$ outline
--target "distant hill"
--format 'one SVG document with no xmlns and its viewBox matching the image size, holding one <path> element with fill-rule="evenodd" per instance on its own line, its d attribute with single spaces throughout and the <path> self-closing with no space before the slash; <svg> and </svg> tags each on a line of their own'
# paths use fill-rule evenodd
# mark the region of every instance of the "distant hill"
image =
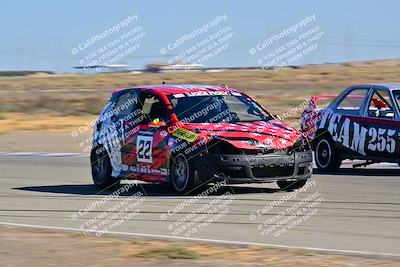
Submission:
<svg viewBox="0 0 400 267">
<path fill-rule="evenodd" d="M 0 76 L 23 76 L 39 74 L 43 74 L 50 75 L 54 74 L 54 72 L 48 71 L 0 71 Z"/>
</svg>

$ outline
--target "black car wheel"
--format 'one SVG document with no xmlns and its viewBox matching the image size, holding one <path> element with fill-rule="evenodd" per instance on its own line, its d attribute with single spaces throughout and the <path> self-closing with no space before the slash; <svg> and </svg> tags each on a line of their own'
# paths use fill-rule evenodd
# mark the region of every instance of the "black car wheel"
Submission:
<svg viewBox="0 0 400 267">
<path fill-rule="evenodd" d="M 336 171 L 340 168 L 342 161 L 339 154 L 337 152 L 335 146 L 334 148 L 333 140 L 327 135 L 323 135 L 318 139 L 316 143 L 315 154 L 315 158 L 316 164 L 319 170 L 326 172 L 327 171 Z"/>
<path fill-rule="evenodd" d="M 99 189 L 104 189 L 108 187 L 114 186 L 118 186 L 120 184 L 120 180 L 116 179 L 111 176 L 112 170 L 110 159 L 107 152 L 103 147 L 97 148 L 92 150 L 91 155 L 91 161 L 92 177 L 95 184 Z"/>
<path fill-rule="evenodd" d="M 174 190 L 179 193 L 183 193 L 188 191 L 193 188 L 194 176 L 194 170 L 192 164 L 182 153 L 172 157 L 171 167 L 171 171 L 170 176 L 171 184 Z"/>
<path fill-rule="evenodd" d="M 298 189 L 302 187 L 306 184 L 307 180 L 308 179 L 302 179 L 295 181 L 291 181 L 281 180 L 277 181 L 277 183 L 280 188 L 281 189 L 287 191 L 292 191 Z"/>
</svg>

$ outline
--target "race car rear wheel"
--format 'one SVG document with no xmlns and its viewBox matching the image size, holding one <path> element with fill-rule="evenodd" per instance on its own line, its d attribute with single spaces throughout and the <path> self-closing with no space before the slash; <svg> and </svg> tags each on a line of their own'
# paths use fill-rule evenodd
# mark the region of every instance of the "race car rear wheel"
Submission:
<svg viewBox="0 0 400 267">
<path fill-rule="evenodd" d="M 336 171 L 340 168 L 342 161 L 334 146 L 332 138 L 331 137 L 327 135 L 323 135 L 317 140 L 315 148 L 315 158 L 316 164 L 319 170 L 324 171 L 324 172 L 331 171 L 331 172 Z"/>
<path fill-rule="evenodd" d="M 114 186 L 118 186 L 120 184 L 120 180 L 116 179 L 111 176 L 112 170 L 110 159 L 106 150 L 102 147 L 98 147 L 93 149 L 91 153 L 91 161 L 92 177 L 95 184 L 99 189 L 104 189 L 108 187 Z"/>
<path fill-rule="evenodd" d="M 277 183 L 280 188 L 281 189 L 287 191 L 292 191 L 298 189 L 302 187 L 306 184 L 307 180 L 308 179 L 299 179 L 301 180 L 293 181 L 289 181 L 281 180 L 277 181 Z"/>
<path fill-rule="evenodd" d="M 172 158 L 171 167 L 171 172 L 170 176 L 171 180 L 171 184 L 174 190 L 179 193 L 184 193 L 189 191 L 193 187 L 194 177 L 194 169 L 192 163 L 188 160 L 184 154 L 178 154 Z"/>
</svg>

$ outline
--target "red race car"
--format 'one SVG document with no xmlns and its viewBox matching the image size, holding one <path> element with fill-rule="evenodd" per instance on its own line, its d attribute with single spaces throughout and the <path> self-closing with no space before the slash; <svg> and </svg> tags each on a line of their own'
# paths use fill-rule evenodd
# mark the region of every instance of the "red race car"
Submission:
<svg viewBox="0 0 400 267">
<path fill-rule="evenodd" d="M 260 105 L 248 96 L 236 90 L 226 87 L 202 85 L 158 85 L 154 86 L 143 86 L 115 91 L 97 121 L 94 132 L 93 146 L 91 154 L 92 174 L 94 182 L 101 189 L 118 183 L 122 179 L 137 179 L 148 182 L 161 183 L 168 183 L 178 192 L 185 192 L 199 185 L 222 180 L 232 183 L 252 183 L 277 182 L 281 188 L 291 190 L 302 187 L 311 176 L 312 170 L 312 156 L 310 146 L 300 132 L 286 125 L 272 116 Z"/>
<path fill-rule="evenodd" d="M 315 151 L 315 161 L 318 168 L 322 171 L 336 171 L 344 159 L 356 159 L 367 160 L 361 164 L 355 164 L 354 167 L 381 162 L 400 163 L 400 113 L 399 109 L 400 99 L 400 84 L 367 84 L 352 86 L 343 91 L 339 96 L 332 96 L 328 95 L 312 97 L 309 103 L 309 108 L 303 112 L 301 120 L 302 130 L 310 140 Z M 331 103 L 325 108 L 320 108 L 317 103 L 324 99 L 331 99 Z"/>
</svg>

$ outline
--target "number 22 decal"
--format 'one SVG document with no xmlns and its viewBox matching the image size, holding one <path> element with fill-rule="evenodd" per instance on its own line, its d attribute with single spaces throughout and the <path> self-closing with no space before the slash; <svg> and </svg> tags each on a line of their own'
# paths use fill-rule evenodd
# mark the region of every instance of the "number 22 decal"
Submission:
<svg viewBox="0 0 400 267">
<path fill-rule="evenodd" d="M 138 163 L 139 162 L 153 163 L 152 154 L 152 149 L 153 137 L 151 136 L 144 136 L 140 135 L 137 137 L 136 146 L 136 151 Z"/>
</svg>

